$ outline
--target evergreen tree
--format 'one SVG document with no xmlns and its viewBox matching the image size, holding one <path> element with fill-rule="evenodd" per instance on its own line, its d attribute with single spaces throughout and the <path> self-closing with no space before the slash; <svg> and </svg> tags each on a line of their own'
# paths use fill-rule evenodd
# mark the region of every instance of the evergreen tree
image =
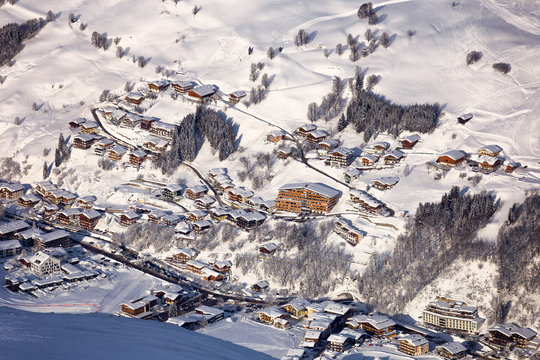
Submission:
<svg viewBox="0 0 540 360">
<path fill-rule="evenodd" d="M 348 125 L 349 123 L 347 119 L 346 119 L 344 114 L 342 114 L 338 122 L 337 128 L 338 132 L 340 132 L 344 130 Z"/>
<path fill-rule="evenodd" d="M 62 161 L 63 160 L 62 155 L 59 149 L 57 148 L 55 151 L 55 166 L 58 167 L 61 165 Z"/>
<path fill-rule="evenodd" d="M 46 179 L 49 175 L 49 168 L 46 161 L 44 161 L 43 170 L 43 179 Z"/>
</svg>

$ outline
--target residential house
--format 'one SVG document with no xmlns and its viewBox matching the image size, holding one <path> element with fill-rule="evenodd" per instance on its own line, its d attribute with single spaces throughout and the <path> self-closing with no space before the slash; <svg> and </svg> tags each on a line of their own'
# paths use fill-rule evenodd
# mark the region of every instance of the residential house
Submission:
<svg viewBox="0 0 540 360">
<path fill-rule="evenodd" d="M 192 223 L 192 227 L 194 232 L 197 234 L 201 234 L 205 232 L 211 228 L 212 226 L 213 225 L 211 221 L 207 220 L 200 220 Z"/>
<path fill-rule="evenodd" d="M 168 214 L 163 216 L 162 216 L 161 220 L 164 225 L 171 227 L 175 227 L 178 223 L 184 219 L 184 215 Z"/>
<path fill-rule="evenodd" d="M 461 115 L 457 119 L 459 124 L 464 124 L 471 120 L 473 117 L 474 116 L 470 113 L 469 113 Z"/>
<path fill-rule="evenodd" d="M 93 230 L 97 224 L 101 216 L 99 212 L 93 209 L 88 209 L 90 210 L 85 210 L 79 214 L 79 226 L 82 228 L 89 230 Z"/>
<path fill-rule="evenodd" d="M 35 236 L 35 244 L 38 248 L 42 249 L 54 247 L 61 247 L 66 248 L 71 245 L 71 241 L 69 232 L 62 230 L 56 230 Z"/>
<path fill-rule="evenodd" d="M 94 135 L 89 133 L 79 133 L 73 137 L 73 141 L 75 149 L 76 148 L 83 149 L 85 150 L 90 148 L 96 139 Z"/>
<path fill-rule="evenodd" d="M 143 148 L 144 148 L 150 151 L 160 153 L 164 151 L 167 147 L 169 143 L 167 140 L 158 138 L 153 136 L 150 136 L 143 144 Z"/>
<path fill-rule="evenodd" d="M 142 121 L 142 116 L 139 115 L 134 113 L 127 113 L 122 119 L 121 123 L 119 124 L 124 127 L 134 129 L 132 128 L 140 127 L 140 125 Z"/>
<path fill-rule="evenodd" d="M 220 273 L 222 273 L 226 274 L 230 272 L 232 266 L 232 262 L 229 260 L 220 260 L 209 263 L 213 266 L 213 268 L 214 270 Z"/>
<path fill-rule="evenodd" d="M 154 122 L 160 120 L 156 118 L 147 117 L 143 116 L 140 119 L 140 127 L 142 130 L 146 130 L 149 131 L 153 126 Z"/>
<path fill-rule="evenodd" d="M 386 165 L 394 165 L 400 162 L 404 157 L 404 153 L 399 150 L 395 149 L 386 153 L 383 157 L 384 161 Z"/>
<path fill-rule="evenodd" d="M 260 310 L 256 313 L 257 316 L 259 321 L 272 325 L 274 325 L 275 324 L 277 319 L 283 319 L 286 315 L 281 309 L 274 307 L 270 307 L 268 308 L 264 308 Z"/>
<path fill-rule="evenodd" d="M 19 240 L 6 240 L 4 241 L 0 241 L 0 258 L 4 258 L 9 257 L 20 254 L 22 248 L 21 244 Z"/>
<path fill-rule="evenodd" d="M 532 340 L 536 337 L 537 333 L 529 328 L 523 328 L 519 326 L 514 323 L 503 323 L 490 328 L 489 329 L 489 341 L 492 343 L 497 344 L 502 346 L 506 346 L 512 343 L 517 344 L 515 345 L 522 348 L 526 348 Z"/>
<path fill-rule="evenodd" d="M 194 260 L 198 255 L 199 254 L 197 250 L 190 248 L 181 248 L 183 249 L 179 249 L 177 253 L 172 256 L 174 260 L 184 263 L 186 263 L 190 260 Z"/>
<path fill-rule="evenodd" d="M 359 177 L 362 173 L 362 171 L 356 168 L 348 168 L 350 169 L 346 169 L 343 174 L 343 178 L 346 183 L 349 183 L 356 179 L 360 178 Z"/>
<path fill-rule="evenodd" d="M 241 90 L 237 90 L 239 91 L 234 91 L 234 92 L 229 94 L 229 102 L 232 104 L 237 104 L 240 100 L 246 96 L 246 92 Z"/>
<path fill-rule="evenodd" d="M 120 215 L 120 224 L 127 227 L 135 223 L 136 223 L 139 218 L 139 216 L 136 212 L 132 211 L 128 211 Z"/>
<path fill-rule="evenodd" d="M 410 334 L 400 338 L 399 341 L 400 341 L 399 350 L 402 352 L 412 356 L 417 356 L 425 354 L 429 351 L 429 342 L 422 336 L 418 334 Z"/>
<path fill-rule="evenodd" d="M 112 147 L 109 152 L 109 159 L 113 161 L 120 161 L 125 154 L 126 154 L 128 150 L 124 147 L 120 145 L 116 145 Z"/>
<path fill-rule="evenodd" d="M 459 342 L 449 342 L 444 344 L 443 344 L 436 347 L 436 352 L 441 356 L 447 359 L 455 360 L 464 357 L 467 353 L 467 348 Z"/>
<path fill-rule="evenodd" d="M 488 145 L 483 147 L 478 150 L 478 155 L 481 156 L 488 156 L 495 157 L 499 155 L 502 151 L 502 148 L 498 145 Z"/>
<path fill-rule="evenodd" d="M 204 280 L 211 281 L 220 281 L 224 279 L 224 276 L 220 273 L 208 267 L 207 267 L 202 270 L 202 276 Z"/>
<path fill-rule="evenodd" d="M 0 239 L 2 239 L 13 238 L 16 234 L 28 229 L 31 226 L 22 220 L 16 220 L 14 221 L 6 222 L 0 224 Z"/>
<path fill-rule="evenodd" d="M 127 94 L 124 99 L 129 103 L 139 105 L 145 100 L 145 96 L 142 93 L 138 92 L 131 92 Z"/>
<path fill-rule="evenodd" d="M 90 134 L 95 134 L 99 133 L 99 125 L 97 122 L 93 121 L 86 121 L 80 126 L 82 134 L 83 133 Z"/>
<path fill-rule="evenodd" d="M 210 208 L 216 201 L 214 197 L 207 195 L 205 195 L 195 200 L 195 206 L 200 209 L 206 210 L 210 209 Z"/>
<path fill-rule="evenodd" d="M 418 142 L 421 139 L 419 135 L 417 134 L 413 134 L 400 139 L 401 145 L 403 149 L 412 149 Z"/>
<path fill-rule="evenodd" d="M 70 205 L 74 203 L 77 197 L 76 195 L 68 191 L 61 189 L 58 189 L 50 191 L 49 190 L 47 198 L 52 202 L 56 204 Z"/>
<path fill-rule="evenodd" d="M 132 151 L 129 156 L 129 160 L 130 164 L 136 167 L 140 166 L 146 159 L 147 158 L 147 154 L 145 151 L 141 150 L 135 150 L 137 151 Z"/>
<path fill-rule="evenodd" d="M 23 206 L 24 207 L 33 207 L 38 204 L 41 200 L 38 196 L 31 192 L 29 192 L 26 194 L 21 196 L 18 201 L 19 205 Z"/>
<path fill-rule="evenodd" d="M 518 166 L 519 168 L 519 163 L 513 162 L 514 161 L 509 161 L 506 165 L 505 172 L 508 173 L 512 173 Z"/>
<path fill-rule="evenodd" d="M 327 139 L 320 141 L 318 144 L 320 148 L 318 152 L 319 152 L 320 155 L 326 155 L 331 151 L 337 148 L 340 144 L 339 140 L 335 139 Z"/>
<path fill-rule="evenodd" d="M 275 203 L 276 210 L 299 213 L 304 211 L 322 213 L 327 213 L 336 205 L 340 195 L 339 191 L 324 184 L 320 183 L 291 183 L 281 186 Z"/>
<path fill-rule="evenodd" d="M 286 312 L 290 314 L 291 317 L 296 318 L 306 317 L 308 313 L 307 306 L 311 304 L 308 300 L 301 298 L 295 298 L 295 299 L 288 303 L 282 306 L 282 307 Z"/>
<path fill-rule="evenodd" d="M 190 81 L 176 81 L 171 84 L 175 91 L 179 92 L 180 93 L 185 93 L 193 88 L 194 85 L 196 85 L 194 82 Z"/>
<path fill-rule="evenodd" d="M 306 136 L 305 136 L 308 141 L 315 143 L 317 143 L 327 138 L 329 134 L 324 130 L 315 130 L 307 133 Z"/>
<path fill-rule="evenodd" d="M 78 226 L 79 222 L 79 216 L 81 212 L 82 214 L 82 210 L 78 208 L 68 208 L 57 212 L 56 217 L 56 221 L 62 224 L 67 225 L 73 224 L 74 225 Z"/>
<path fill-rule="evenodd" d="M 343 219 L 339 219 L 336 223 L 334 227 L 334 232 L 344 239 L 350 244 L 354 246 L 358 244 L 360 240 L 364 237 L 364 233 L 360 230 L 354 226 L 349 224 Z"/>
<path fill-rule="evenodd" d="M 350 165 L 354 158 L 354 153 L 351 149 L 345 148 L 338 148 L 329 152 L 329 165 L 333 167 L 346 167 Z"/>
<path fill-rule="evenodd" d="M 185 192 L 185 196 L 190 199 L 195 200 L 203 196 L 208 193 L 208 188 L 204 185 L 197 185 L 189 187 L 188 187 Z"/>
<path fill-rule="evenodd" d="M 169 81 L 162 79 L 163 80 L 152 81 L 148 82 L 148 87 L 151 91 L 158 92 L 164 91 L 169 85 Z"/>
<path fill-rule="evenodd" d="M 342 335 L 336 334 L 332 334 L 328 337 L 327 342 L 327 346 L 330 350 L 338 352 L 343 352 L 349 348 L 351 343 L 351 339 L 349 337 Z"/>
<path fill-rule="evenodd" d="M 271 242 L 271 243 L 262 244 L 259 248 L 259 253 L 261 254 L 270 255 L 274 254 L 277 248 L 277 246 L 276 244 Z"/>
<path fill-rule="evenodd" d="M 283 130 L 279 129 L 274 129 L 276 130 L 272 130 L 267 136 L 267 141 L 274 143 L 278 143 L 280 141 L 285 139 L 286 135 L 286 134 Z"/>
<path fill-rule="evenodd" d="M 395 322 L 386 316 L 378 314 L 371 314 L 367 315 L 363 314 L 359 314 L 349 318 L 346 324 L 351 328 L 356 329 L 360 328 L 373 336 L 380 337 L 392 337 L 396 335 L 394 328 Z"/>
<path fill-rule="evenodd" d="M 92 195 L 87 196 L 81 197 L 77 199 L 77 205 L 84 209 L 92 209 L 95 202 L 97 199 L 97 197 Z"/>
<path fill-rule="evenodd" d="M 201 314 L 206 316 L 206 319 L 208 323 L 213 323 L 220 320 L 224 319 L 224 311 L 219 309 L 208 306 L 202 305 L 195 309 L 196 314 Z"/>
<path fill-rule="evenodd" d="M 370 154 L 366 153 L 361 156 L 359 160 L 360 160 L 360 165 L 364 167 L 373 167 L 378 160 L 380 158 L 375 154 Z"/>
<path fill-rule="evenodd" d="M 53 184 L 49 181 L 38 182 L 34 187 L 34 190 L 38 193 L 44 197 L 47 197 L 51 191 L 56 190 L 57 186 Z"/>
<path fill-rule="evenodd" d="M 214 95 L 216 91 L 213 85 L 205 84 L 207 85 L 203 85 L 196 87 L 195 87 L 187 92 L 188 99 L 194 101 L 194 102 L 203 103 L 209 101 Z"/>
<path fill-rule="evenodd" d="M 191 221 L 199 221 L 204 219 L 208 214 L 207 212 L 199 209 L 196 209 L 188 213 L 188 220 Z"/>
<path fill-rule="evenodd" d="M 452 150 L 445 153 L 438 157 L 437 162 L 438 163 L 442 165 L 455 167 L 467 159 L 468 154 L 461 150 Z"/>
<path fill-rule="evenodd" d="M 151 133 L 169 140 L 172 140 L 173 134 L 176 130 L 176 126 L 172 124 L 167 123 L 160 121 L 155 121 L 153 124 L 152 128 L 150 130 Z"/>
<path fill-rule="evenodd" d="M 253 191 L 246 189 L 243 187 L 237 187 L 229 191 L 228 196 L 229 200 L 237 202 L 242 203 L 246 202 L 246 200 L 252 198 L 254 195 Z"/>
<path fill-rule="evenodd" d="M 251 286 L 251 289 L 256 292 L 260 292 L 269 288 L 269 284 L 268 281 L 264 280 L 261 280 Z"/>
<path fill-rule="evenodd" d="M 110 139 L 106 138 L 102 138 L 97 142 L 96 143 L 94 147 L 94 153 L 100 156 L 102 156 L 110 149 L 115 145 L 114 141 Z"/>
<path fill-rule="evenodd" d="M 317 130 L 317 126 L 314 124 L 303 124 L 295 130 L 295 134 L 297 134 L 304 137 L 309 133 L 313 131 Z"/>
<path fill-rule="evenodd" d="M 0 183 L 0 198 L 3 198 L 11 200 L 17 200 L 22 196 L 24 191 L 24 187 L 19 183 Z"/>
<path fill-rule="evenodd" d="M 60 260 L 43 252 L 39 252 L 33 256 L 29 259 L 30 267 L 34 273 L 41 277 L 61 271 Z"/>
<path fill-rule="evenodd" d="M 381 154 L 388 150 L 390 148 L 390 144 L 387 142 L 383 141 L 379 141 L 368 145 L 364 148 L 364 152 L 374 154 L 374 153 Z"/>
<path fill-rule="evenodd" d="M 399 177 L 381 177 L 373 182 L 373 186 L 378 189 L 381 190 L 386 190 L 391 188 L 396 185 L 399 181 Z"/>
<path fill-rule="evenodd" d="M 501 158 L 488 156 L 482 155 L 484 156 L 479 156 L 477 160 L 478 166 L 479 168 L 488 172 L 494 171 L 495 170 L 501 165 L 502 165 L 503 161 Z"/>
<path fill-rule="evenodd" d="M 182 189 L 183 189 L 181 185 L 173 184 L 169 184 L 162 189 L 162 193 L 161 194 L 163 199 L 170 201 L 177 202 L 181 200 L 182 196 Z"/>
<path fill-rule="evenodd" d="M 203 263 L 203 262 L 192 259 L 186 262 L 186 269 L 197 274 L 201 275 L 203 274 L 203 270 L 204 268 L 208 268 L 209 264 Z"/>
<path fill-rule="evenodd" d="M 286 159 L 291 156 L 293 155 L 293 151 L 292 147 L 288 146 L 286 146 L 278 150 L 278 155 L 276 156 L 280 159 Z"/>
<path fill-rule="evenodd" d="M 75 119 L 69 122 L 69 124 L 70 128 L 75 129 L 80 127 L 86 120 L 85 118 L 75 118 Z"/>
</svg>

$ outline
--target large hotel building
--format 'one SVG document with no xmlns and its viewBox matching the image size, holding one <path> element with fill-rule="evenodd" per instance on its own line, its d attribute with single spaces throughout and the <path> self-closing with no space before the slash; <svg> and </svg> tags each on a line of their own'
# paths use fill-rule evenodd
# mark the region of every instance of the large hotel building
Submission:
<svg viewBox="0 0 540 360">
<path fill-rule="evenodd" d="M 476 333 L 484 321 L 485 320 L 478 316 L 477 308 L 473 306 L 468 306 L 465 302 L 440 297 L 438 297 L 426 307 L 422 315 L 423 322 L 432 325 L 442 328 L 467 332 Z"/>
<path fill-rule="evenodd" d="M 290 183 L 282 186 L 279 190 L 275 203 L 276 210 L 291 212 L 298 212 L 308 211 L 322 213 L 328 213 L 336 204 L 340 195 L 339 191 L 321 183 Z"/>
</svg>

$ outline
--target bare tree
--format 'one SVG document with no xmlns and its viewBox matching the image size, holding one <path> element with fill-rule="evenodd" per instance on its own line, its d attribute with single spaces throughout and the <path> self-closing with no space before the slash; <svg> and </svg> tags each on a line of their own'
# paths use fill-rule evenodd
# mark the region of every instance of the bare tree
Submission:
<svg viewBox="0 0 540 360">
<path fill-rule="evenodd" d="M 271 61 L 275 56 L 275 51 L 273 47 L 269 47 L 267 51 L 267 56 Z"/>
<path fill-rule="evenodd" d="M 319 112 L 317 103 L 313 102 L 308 105 L 307 117 L 309 121 L 313 123 L 314 122 L 318 119 L 318 114 Z"/>
<path fill-rule="evenodd" d="M 326 59 L 327 58 L 330 56 L 330 50 L 327 48 L 325 48 L 323 52 Z"/>
<path fill-rule="evenodd" d="M 339 42 L 336 46 L 335 50 L 338 55 L 342 55 L 344 50 L 343 49 L 343 45 L 340 43 Z"/>
</svg>

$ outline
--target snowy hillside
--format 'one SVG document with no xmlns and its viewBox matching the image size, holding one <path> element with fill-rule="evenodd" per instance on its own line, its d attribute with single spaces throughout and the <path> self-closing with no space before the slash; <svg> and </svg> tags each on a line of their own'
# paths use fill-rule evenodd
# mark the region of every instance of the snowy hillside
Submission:
<svg viewBox="0 0 540 360">
<path fill-rule="evenodd" d="M 292 0 L 239 0 L 232 3 L 218 0 L 197 1 L 61 0 L 24 1 L 0 6 L 0 25 L 44 16 L 49 9 L 58 16 L 25 44 L 12 65 L 0 67 L 4 81 L 0 86 L 0 150 L 23 165 L 22 175 L 9 180 L 31 185 L 43 179 L 43 163 L 54 168 L 54 152 L 60 132 L 71 142 L 74 135 L 67 123 L 78 117 L 92 118 L 91 109 L 101 106 L 100 95 L 106 89 L 124 98 L 127 81 L 137 90 L 146 89 L 146 82 L 163 78 L 216 85 L 224 96 L 236 90 L 256 88 L 265 73 L 270 79 L 267 96 L 258 104 L 228 106 L 221 100 L 208 106 L 223 111 L 237 126 L 238 151 L 221 162 L 207 141 L 192 164 L 204 174 L 212 168 L 225 166 L 236 184 L 248 187 L 265 200 L 274 200 L 282 184 L 309 180 L 322 182 L 343 192 L 334 212 L 356 223 L 366 234 L 365 240 L 353 248 L 333 233 L 320 243 L 337 247 L 351 257 L 350 268 L 355 275 L 361 275 L 372 254 L 391 251 L 407 220 L 398 214 L 413 214 L 420 202 L 436 201 L 455 184 L 474 194 L 485 190 L 499 199 L 497 212 L 477 236 L 493 242 L 513 203 L 522 201 L 527 191 L 540 189 L 540 101 L 540 16 L 532 1 L 465 0 L 452 7 L 450 0 L 404 0 L 372 1 L 380 23 L 371 26 L 357 17 L 358 2 L 348 0 L 299 2 Z M 293 159 L 275 161 L 266 173 L 254 158 L 258 152 L 273 154 L 277 146 L 264 141 L 268 133 L 278 127 L 291 132 L 307 120 L 308 103 L 318 102 L 331 90 L 333 77 L 349 80 L 359 65 L 366 76 L 378 75 L 378 82 L 372 90 L 398 105 L 438 103 L 442 111 L 436 130 L 425 135 L 400 165 L 364 172 L 351 186 L 362 190 L 381 177 L 400 176 L 398 184 L 390 190 L 369 189 L 371 194 L 394 210 L 397 216 L 388 218 L 363 216 L 350 212 L 349 188 Z M 149 191 L 123 185 L 139 176 L 169 184 L 183 179 L 189 186 L 200 182 L 191 170 L 181 166 L 169 177 L 146 162 L 139 171 L 131 167 L 115 166 L 109 171 L 102 170 L 92 150 L 73 149 L 69 160 L 54 170 L 48 179 L 81 196 L 96 195 L 97 203 L 122 207 L 149 200 Z M 414 315 L 439 291 L 489 307 L 490 301 L 480 297 L 493 294 L 486 292 L 497 270 L 491 263 L 482 268 L 474 263 L 448 273 L 463 271 L 459 287 L 454 276 L 441 278 L 406 308 Z M 474 180 L 475 172 L 468 168 L 439 173 L 426 165 L 448 150 L 459 149 L 471 154 L 490 143 L 499 145 L 506 160 L 522 164 L 512 175 L 499 171 Z M 146 114 L 176 125 L 197 108 L 194 104 L 174 98 L 169 91 L 143 103 Z M 390 35 L 390 47 L 377 46 L 373 53 L 354 62 L 349 59 L 348 33 L 366 46 L 364 35 L 369 27 L 378 38 L 385 32 Z M 338 116 L 327 122 L 320 118 L 315 124 L 346 146 L 360 152 L 364 145 L 363 135 L 350 126 L 341 132 L 337 131 Z M 203 253 L 204 259 L 233 257 L 234 253 L 257 252 L 257 244 L 248 243 L 244 233 Z M 348 292 L 363 299 L 353 276 L 333 281 L 332 295 Z M 241 179 L 242 157 L 250 158 L 258 176 L 269 175 L 258 189 L 252 178 Z M 94 31 L 120 40 L 106 51 L 92 46 L 91 37 Z M 256 269 L 246 274 L 233 268 L 233 274 L 245 287 L 261 279 L 264 274 Z M 343 169 L 329 168 L 320 160 L 310 160 L 309 164 L 341 180 Z M 298 48 L 293 39 L 301 28 L 311 34 L 309 43 Z M 512 69 L 506 76 L 493 70 L 492 63 L 509 63 Z M 394 136 L 382 133 L 372 140 L 389 142 L 392 148 L 400 144 Z M 483 54 L 476 64 L 466 65 L 466 54 L 474 50 Z M 264 63 L 256 81 L 249 80 L 251 64 Z M 139 133 L 117 130 L 124 140 L 136 142 Z M 475 117 L 465 125 L 457 124 L 457 116 L 471 112 Z M 108 218 L 97 226 L 101 229 L 121 230 Z M 283 48 L 272 60 L 267 55 L 268 47 Z M 142 68 L 134 60 L 141 55 L 148 63 Z M 346 49 L 341 56 L 335 51 L 338 42 Z M 348 101 L 353 97 L 347 85 L 343 97 Z M 126 53 L 122 58 L 117 56 L 117 45 Z M 78 19 L 74 22 L 68 21 L 71 13 Z M 476 278 L 484 285 L 475 288 Z M 272 288 L 284 287 L 273 281 Z M 268 220 L 272 227 L 279 221 Z M 263 234 L 269 242 L 272 234 Z"/>
<path fill-rule="evenodd" d="M 105 315 L 86 315 L 42 314 L 11 310 L 2 306 L 0 310 L 1 328 L 0 342 L 3 348 L 3 356 L 7 358 L 78 359 L 143 359 L 154 358 L 171 359 L 176 358 L 195 359 L 271 359 L 271 357 L 231 343 L 184 329 L 177 326 L 150 321 L 140 321 Z M 87 350 L 92 343 L 91 351 Z"/>
</svg>

